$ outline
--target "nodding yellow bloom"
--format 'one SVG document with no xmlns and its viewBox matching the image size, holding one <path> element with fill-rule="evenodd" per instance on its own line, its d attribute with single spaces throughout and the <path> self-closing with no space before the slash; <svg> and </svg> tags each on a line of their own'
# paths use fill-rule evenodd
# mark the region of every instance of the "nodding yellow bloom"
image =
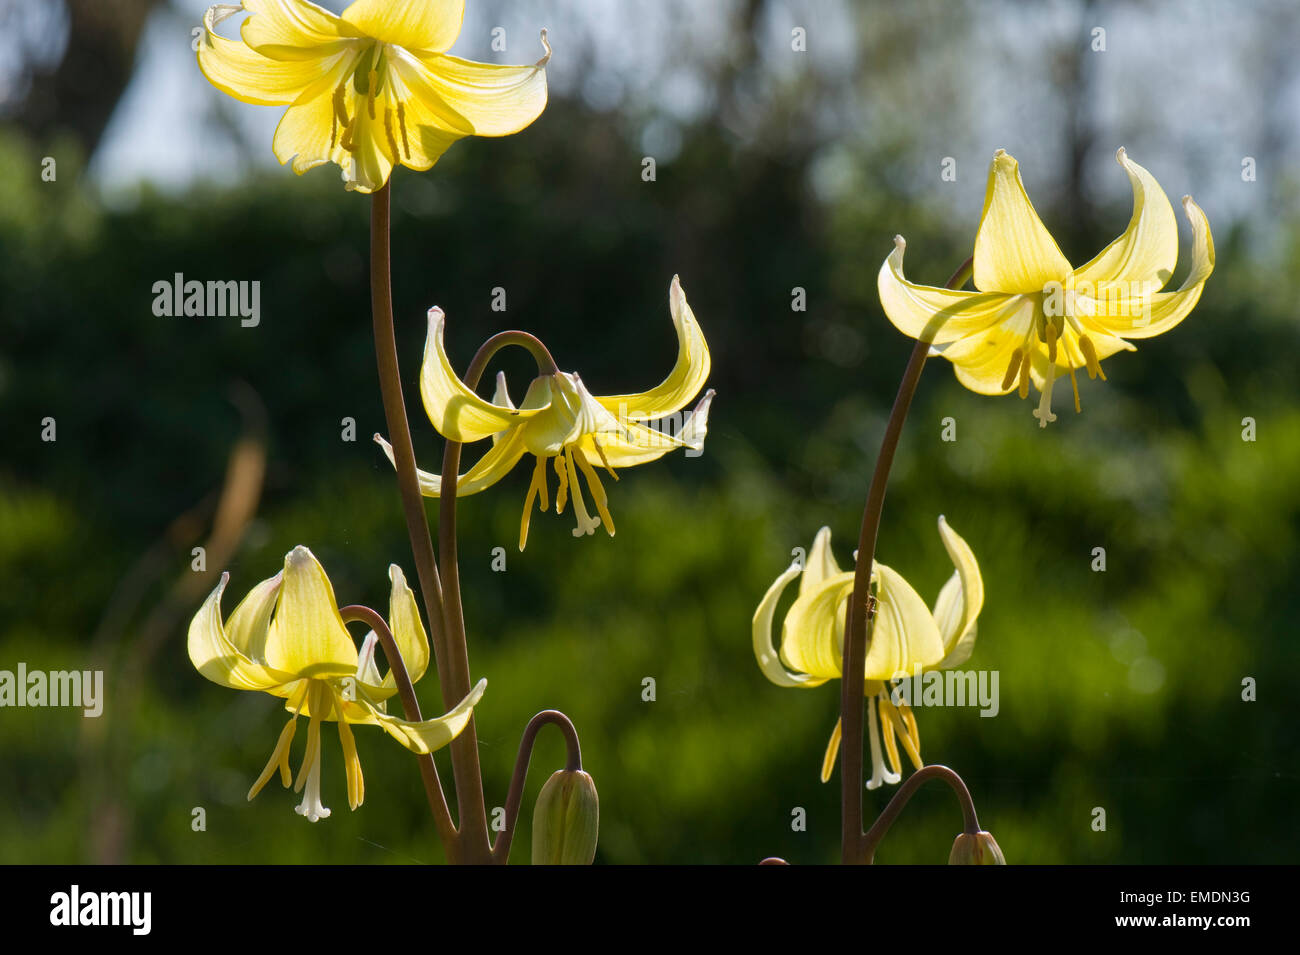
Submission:
<svg viewBox="0 0 1300 955">
<path fill-rule="evenodd" d="M 396 163 L 418 170 L 428 170 L 454 141 L 465 136 L 503 136 L 518 132 L 538 118 L 548 101 L 544 67 L 551 53 L 543 30 L 541 39 L 547 54 L 532 67 L 476 63 L 446 54 L 461 31 L 465 0 L 356 0 L 338 16 L 306 0 L 245 0 L 240 4 L 217 4 L 204 17 L 205 34 L 197 50 L 199 68 L 214 86 L 245 103 L 289 106 L 274 135 L 273 150 L 282 165 L 292 159 L 295 174 L 331 161 L 342 169 L 347 188 L 368 194 L 384 185 Z M 215 29 L 223 20 L 242 12 L 253 14 L 242 22 L 239 41 L 222 37 Z"/>
<path fill-rule="evenodd" d="M 995 395 L 1016 391 L 1025 399 L 1031 380 L 1042 396 L 1034 415 L 1044 427 L 1056 417 L 1051 410 L 1051 393 L 1056 379 L 1070 376 L 1076 413 L 1080 408 L 1075 369 L 1086 368 L 1090 377 L 1106 379 L 1099 361 L 1121 350 L 1136 350 L 1128 340 L 1155 336 L 1179 324 L 1196 304 L 1216 261 L 1208 219 L 1189 195 L 1181 201 L 1193 231 L 1192 266 L 1178 291 L 1158 291 L 1171 279 L 1177 259 L 1178 239 L 1175 215 L 1162 189 L 1146 169 L 1129 159 L 1121 147 L 1115 156 L 1129 177 L 1134 195 L 1133 211 L 1127 229 L 1088 263 L 1073 270 L 1037 215 L 1026 194 L 1014 158 L 998 149 L 991 164 L 983 212 L 974 248 L 973 281 L 978 293 L 915 285 L 903 275 L 904 240 L 900 235 L 878 275 L 878 292 L 887 317 L 906 335 L 933 343 L 939 353 L 952 362 L 959 382 L 977 393 Z"/>
<path fill-rule="evenodd" d="M 708 347 L 675 275 L 670 286 L 670 310 L 680 346 L 674 368 L 661 384 L 644 393 L 595 398 L 576 373 L 543 374 L 533 380 L 518 408 L 509 397 L 503 375 L 499 374 L 493 402 L 481 398 L 454 373 L 443 345 L 444 315 L 438 307 L 429 311 L 429 329 L 420 383 L 424 406 L 436 430 L 451 441 L 472 442 L 491 437 L 494 445 L 466 474 L 458 476 L 457 498 L 478 493 L 506 476 L 526 453 L 534 455 L 535 462 L 521 521 L 519 549 L 525 548 L 534 500 L 544 512 L 549 506 L 547 463 L 551 461 L 557 477 L 556 514 L 562 513 L 571 494 L 577 523 L 573 536 L 590 535 L 603 524 L 611 537 L 615 532 L 605 490 L 595 468 L 601 467 L 616 481 L 616 470 L 652 461 L 677 447 L 697 455 L 702 451 L 713 392 L 712 388 L 683 419 L 680 412 L 701 390 L 712 366 Z M 418 471 L 422 494 L 437 498 L 441 491 L 441 475 Z M 585 478 L 599 516 L 588 514 L 579 481 L 580 472 Z M 375 435 L 391 462 L 394 458 L 390 444 Z"/>
<path fill-rule="evenodd" d="M 958 666 L 970 657 L 976 638 L 976 620 L 983 605 L 984 588 L 972 549 L 941 517 L 937 520 L 941 537 L 956 569 L 940 592 L 932 612 L 902 576 L 877 561 L 871 572 L 877 606 L 865 663 L 868 735 L 873 769 L 868 790 L 901 779 L 898 739 L 917 769 L 921 768 L 919 730 L 906 700 L 892 701 L 888 681 L 928 670 Z M 820 529 L 805 561 L 796 560 L 768 589 L 753 617 L 753 648 L 761 670 L 770 681 L 782 687 L 812 688 L 841 677 L 846 610 L 853 589 L 854 571 L 841 572 L 831 550 L 829 528 Z M 773 645 L 773 621 L 780 596 L 795 578 L 800 578 L 799 594 L 784 619 L 779 656 Z M 841 725 L 837 719 L 823 762 L 821 781 L 828 781 L 840 747 Z"/>
<path fill-rule="evenodd" d="M 188 651 L 195 668 L 211 681 L 234 689 L 262 691 L 286 699 L 286 709 L 292 713 L 264 770 L 248 792 L 251 801 L 278 769 L 285 788 L 291 783 L 289 752 L 299 716 L 309 717 L 308 741 L 294 788 L 305 793 L 296 811 L 313 822 L 331 815 L 320 799 L 321 721 L 336 722 L 344 755 L 349 803 L 354 810 L 364 802 L 364 782 L 351 728 L 353 724 L 378 726 L 414 753 L 425 754 L 445 746 L 466 727 L 487 683 L 483 679 L 453 710 L 438 718 L 414 723 L 387 715 L 385 701 L 398 691 L 391 671 L 381 679 L 373 656 L 378 637 L 370 632 L 359 653 L 340 616 L 330 581 L 311 551 L 300 545 L 286 556 L 283 572 L 255 586 L 223 624 L 220 603 L 230 575 L 226 573 L 192 621 L 188 632 Z M 391 565 L 390 629 L 413 683 L 428 669 L 429 647 L 413 594 L 398 566 Z"/>
</svg>

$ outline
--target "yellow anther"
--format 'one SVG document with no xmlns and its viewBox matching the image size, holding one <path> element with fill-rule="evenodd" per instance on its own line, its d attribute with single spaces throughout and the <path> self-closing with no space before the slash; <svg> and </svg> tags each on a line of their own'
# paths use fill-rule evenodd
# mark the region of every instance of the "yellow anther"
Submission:
<svg viewBox="0 0 1300 955">
<path fill-rule="evenodd" d="M 1022 357 L 1019 379 L 1019 387 L 1018 392 L 1020 397 L 1024 399 L 1028 397 L 1030 377 L 1030 365 L 1031 361 L 1029 352 L 1027 350 Z"/>
<path fill-rule="evenodd" d="M 1095 348 L 1090 338 L 1086 335 L 1080 335 L 1080 347 L 1084 354 L 1090 378 L 1097 378 L 1099 375 L 1104 382 L 1106 378 L 1100 366 Z"/>
<path fill-rule="evenodd" d="M 404 105 L 399 101 L 396 108 L 398 122 L 404 154 L 409 159 L 411 154 L 408 137 L 407 129 L 405 121 Z"/>
<path fill-rule="evenodd" d="M 1074 367 L 1072 361 L 1068 366 L 1073 392 L 1073 396 L 1076 413 L 1081 413 L 1080 399 Z"/>
<path fill-rule="evenodd" d="M 1048 320 L 1046 330 L 1046 339 L 1049 361 L 1054 364 L 1057 358 L 1057 330 L 1055 322 Z"/>
<path fill-rule="evenodd" d="M 351 122 L 346 109 L 346 80 L 336 88 L 333 98 L 334 115 L 339 125 L 346 128 Z"/>
<path fill-rule="evenodd" d="M 1012 354 L 1011 359 L 1004 376 L 1001 387 L 1003 391 L 1009 390 L 1014 384 L 1021 365 L 1022 349 L 1017 347 Z"/>
<path fill-rule="evenodd" d="M 384 109 L 384 127 L 389 146 L 395 159 L 400 159 L 400 155 L 394 134 L 392 124 L 392 109 Z"/>
<path fill-rule="evenodd" d="M 367 105 L 369 116 L 373 121 L 376 117 L 375 94 L 378 82 L 378 77 L 375 70 L 371 69 L 368 76 Z"/>
</svg>

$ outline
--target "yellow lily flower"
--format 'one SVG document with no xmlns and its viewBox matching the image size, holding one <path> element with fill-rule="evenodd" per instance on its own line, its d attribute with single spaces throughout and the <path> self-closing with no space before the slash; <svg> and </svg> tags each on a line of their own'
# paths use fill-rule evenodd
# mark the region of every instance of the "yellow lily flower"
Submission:
<svg viewBox="0 0 1300 955">
<path fill-rule="evenodd" d="M 709 409 L 715 393 L 711 388 L 683 421 L 679 412 L 700 392 L 712 366 L 709 350 L 676 276 L 670 285 L 670 310 L 680 346 L 674 368 L 661 384 L 644 393 L 603 397 L 592 396 L 576 373 L 543 374 L 533 380 L 518 408 L 510 399 L 503 375 L 499 374 L 493 402 L 482 399 L 454 373 L 443 344 L 445 317 L 440 308 L 429 310 L 429 329 L 420 381 L 423 404 L 436 430 L 451 441 L 472 442 L 491 437 L 494 445 L 466 474 L 458 476 L 457 498 L 475 494 L 501 480 L 527 452 L 536 457 L 521 521 L 519 549 L 525 548 L 534 500 L 544 512 L 549 505 L 546 465 L 550 459 L 557 475 L 556 514 L 563 513 L 570 492 L 577 521 L 574 537 L 592 534 L 603 523 L 610 537 L 615 533 L 606 493 L 593 465 L 598 462 L 617 481 L 615 470 L 653 461 L 677 447 L 702 452 Z M 438 498 L 441 490 L 441 475 L 417 471 L 422 494 Z M 584 474 L 599 516 L 588 514 L 577 475 Z M 678 420 L 676 436 L 644 423 Z M 376 439 L 392 462 L 392 447 L 377 434 Z"/>
<path fill-rule="evenodd" d="M 477 63 L 446 54 L 461 31 L 465 0 L 356 0 L 338 16 L 306 0 L 244 0 L 239 4 L 216 4 L 204 16 L 205 34 L 197 50 L 198 66 L 214 86 L 246 104 L 290 106 L 275 131 L 272 149 L 282 165 L 292 159 L 295 174 L 331 161 L 341 168 L 348 189 L 368 193 L 384 186 L 395 163 L 417 170 L 428 170 L 454 141 L 467 135 L 502 136 L 519 132 L 538 117 L 548 101 L 544 67 L 551 53 L 542 30 L 545 56 L 531 67 Z M 221 21 L 244 11 L 253 14 L 241 23 L 240 40 L 227 39 L 215 31 Z"/>
<path fill-rule="evenodd" d="M 255 586 L 223 624 L 220 603 L 230 575 L 226 573 L 191 622 L 188 635 L 189 659 L 204 677 L 224 687 L 265 692 L 286 699 L 286 709 L 293 714 L 283 729 L 274 752 L 247 796 L 251 801 L 278 769 L 285 788 L 290 784 L 289 750 L 300 714 L 309 718 L 308 742 L 294 788 L 306 792 L 296 811 L 313 822 L 331 815 L 320 798 L 321 721 L 336 721 L 344 755 L 349 803 L 353 811 L 364 802 L 364 781 L 350 725 L 377 725 L 412 752 L 425 754 L 445 746 L 466 727 L 487 683 L 483 679 L 453 710 L 436 719 L 413 722 L 387 715 L 385 701 L 398 691 L 392 671 L 381 679 L 373 656 L 378 637 L 371 631 L 359 653 L 342 620 L 329 579 L 311 551 L 301 545 L 286 555 L 283 572 Z M 391 587 L 389 626 L 413 683 L 428 669 L 428 642 L 412 592 L 397 564 L 389 567 Z"/>
<path fill-rule="evenodd" d="M 932 669 L 947 669 L 966 662 L 974 648 L 977 617 L 983 605 L 984 591 L 979 569 L 971 548 L 940 516 L 937 526 L 956 569 L 938 595 L 933 612 L 900 574 L 877 562 L 871 570 L 877 608 L 865 662 L 868 731 L 873 771 L 867 789 L 899 782 L 902 770 L 895 739 L 899 739 L 916 768 L 921 769 L 919 730 L 907 701 L 894 705 L 887 681 Z M 804 562 L 796 560 L 769 588 L 753 616 L 753 648 L 761 670 L 770 681 L 781 687 L 812 688 L 841 677 L 846 609 L 853 590 L 854 570 L 841 572 L 831 550 L 829 527 L 820 529 Z M 795 578 L 800 578 L 799 594 L 783 621 L 779 655 L 772 641 L 775 610 L 784 591 Z M 821 781 L 828 781 L 839 749 L 841 726 L 837 719 L 823 762 Z"/>
<path fill-rule="evenodd" d="M 1134 195 L 1134 208 L 1126 231 L 1086 264 L 1073 270 L 1034 210 L 1024 190 L 1015 158 L 998 149 L 991 164 L 983 212 L 974 248 L 973 281 L 978 293 L 915 285 L 903 276 L 904 240 L 900 235 L 878 275 L 878 292 L 887 317 L 906 335 L 932 343 L 953 365 L 958 381 L 977 393 L 995 395 L 1017 391 L 1025 399 L 1031 379 L 1041 396 L 1035 415 L 1043 428 L 1057 417 L 1050 411 L 1053 382 L 1068 373 L 1073 388 L 1076 413 L 1080 408 L 1075 368 L 1086 368 L 1090 377 L 1106 379 L 1099 361 L 1121 350 L 1136 350 L 1127 339 L 1146 339 L 1173 328 L 1193 309 L 1214 266 L 1214 245 L 1206 216 L 1189 195 L 1181 201 L 1194 233 L 1191 270 L 1178 291 L 1158 291 L 1170 280 L 1177 259 L 1178 237 L 1173 209 L 1157 181 L 1120 148 L 1115 156 L 1129 177 Z"/>
</svg>

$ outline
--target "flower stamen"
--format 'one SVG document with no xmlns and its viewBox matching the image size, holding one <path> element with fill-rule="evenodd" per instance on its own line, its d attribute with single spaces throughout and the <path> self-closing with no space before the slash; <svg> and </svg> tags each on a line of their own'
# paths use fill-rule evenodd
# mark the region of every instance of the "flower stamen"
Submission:
<svg viewBox="0 0 1300 955">
<path fill-rule="evenodd" d="M 1018 346 L 1013 352 L 1002 382 L 1002 390 L 1007 391 L 1011 389 L 1015 383 L 1020 369 L 1022 353 L 1022 349 Z"/>
<path fill-rule="evenodd" d="M 544 512 L 548 509 L 549 501 L 546 472 L 546 458 L 537 457 L 525 503 L 520 529 L 519 550 L 524 550 L 529 532 L 533 502 L 540 494 L 540 510 Z"/>
<path fill-rule="evenodd" d="M 592 494 L 596 508 L 611 537 L 615 535 L 615 527 L 607 507 L 607 495 L 596 472 L 582 451 L 576 445 L 571 452 L 587 479 L 588 486 Z"/>
</svg>

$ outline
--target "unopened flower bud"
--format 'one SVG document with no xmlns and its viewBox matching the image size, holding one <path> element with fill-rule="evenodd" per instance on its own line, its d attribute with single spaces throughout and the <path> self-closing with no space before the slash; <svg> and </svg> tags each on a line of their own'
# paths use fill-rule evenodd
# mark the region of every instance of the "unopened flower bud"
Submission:
<svg viewBox="0 0 1300 955">
<path fill-rule="evenodd" d="M 1000 848 L 991 833 L 983 830 L 973 834 L 965 833 L 956 836 L 949 859 L 949 865 L 1005 865 L 1006 861 Z"/>
<path fill-rule="evenodd" d="M 591 776 L 583 771 L 560 770 L 554 773 L 543 786 L 535 806 L 533 821 L 532 865 L 589 865 L 593 861 L 597 846 L 599 814 L 597 789 Z"/>
</svg>

